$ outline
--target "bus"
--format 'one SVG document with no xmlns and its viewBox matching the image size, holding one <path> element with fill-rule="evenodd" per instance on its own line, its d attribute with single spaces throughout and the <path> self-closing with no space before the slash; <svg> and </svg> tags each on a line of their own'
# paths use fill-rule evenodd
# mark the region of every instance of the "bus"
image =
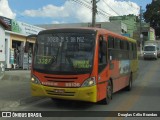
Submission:
<svg viewBox="0 0 160 120">
<path fill-rule="evenodd" d="M 137 48 L 136 40 L 119 35 L 104 29 L 98 28 L 59 28 L 57 29 L 45 30 L 40 32 L 36 35 L 36 39 L 33 52 L 33 57 L 31 71 L 31 92 L 33 96 L 43 96 L 48 97 L 56 101 L 64 100 L 86 101 L 95 103 L 98 102 L 105 104 L 108 104 L 112 98 L 112 94 L 124 88 L 127 90 L 131 90 L 132 86 L 132 82 L 136 79 L 138 69 L 138 65 Z M 26 46 L 28 43 L 26 41 Z M 28 48 L 26 47 L 26 52 Z"/>
</svg>

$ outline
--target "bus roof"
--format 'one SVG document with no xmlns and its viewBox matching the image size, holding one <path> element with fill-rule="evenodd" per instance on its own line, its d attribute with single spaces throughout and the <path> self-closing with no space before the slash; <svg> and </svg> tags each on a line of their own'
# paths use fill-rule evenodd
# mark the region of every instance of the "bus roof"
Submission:
<svg viewBox="0 0 160 120">
<path fill-rule="evenodd" d="M 137 43 L 136 42 L 136 40 L 128 37 L 127 36 L 128 40 L 128 41 L 133 42 Z"/>
</svg>

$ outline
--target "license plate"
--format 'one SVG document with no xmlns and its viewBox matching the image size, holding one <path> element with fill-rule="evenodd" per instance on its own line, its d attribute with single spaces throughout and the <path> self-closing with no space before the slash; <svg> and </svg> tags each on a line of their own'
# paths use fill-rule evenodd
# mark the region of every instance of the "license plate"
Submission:
<svg viewBox="0 0 160 120">
<path fill-rule="evenodd" d="M 60 94 L 65 92 L 65 90 L 63 89 L 54 89 L 54 91 L 53 89 L 54 93 L 59 93 Z"/>
</svg>

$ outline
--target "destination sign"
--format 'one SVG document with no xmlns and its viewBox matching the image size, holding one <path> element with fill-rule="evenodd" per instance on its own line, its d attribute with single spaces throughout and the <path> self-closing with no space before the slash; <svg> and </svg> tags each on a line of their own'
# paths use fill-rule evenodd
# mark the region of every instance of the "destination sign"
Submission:
<svg viewBox="0 0 160 120">
<path fill-rule="evenodd" d="M 85 39 L 85 37 L 58 37 L 54 36 L 50 36 L 48 37 L 47 38 L 47 42 L 51 43 L 60 42 L 72 42 L 70 43 L 74 42 L 73 43 L 77 42 L 78 43 L 82 43 L 86 42 Z"/>
</svg>

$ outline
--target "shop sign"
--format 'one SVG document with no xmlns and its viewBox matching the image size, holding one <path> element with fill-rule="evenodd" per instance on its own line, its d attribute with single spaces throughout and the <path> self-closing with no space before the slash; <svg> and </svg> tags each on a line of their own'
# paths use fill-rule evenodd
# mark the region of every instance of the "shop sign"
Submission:
<svg viewBox="0 0 160 120">
<path fill-rule="evenodd" d="M 43 30 L 45 29 L 35 26 L 29 24 L 14 20 L 15 19 L 11 19 L 1 16 L 0 15 L 0 19 L 5 23 L 6 23 L 7 26 L 8 24 L 9 29 L 7 30 L 17 33 L 27 35 L 33 34 L 37 34 L 42 30 Z"/>
<path fill-rule="evenodd" d="M 41 30 L 43 30 L 45 29 L 35 26 L 29 24 L 14 20 L 12 20 L 12 24 L 11 31 L 14 32 L 26 35 L 34 34 L 38 34 Z"/>
</svg>

